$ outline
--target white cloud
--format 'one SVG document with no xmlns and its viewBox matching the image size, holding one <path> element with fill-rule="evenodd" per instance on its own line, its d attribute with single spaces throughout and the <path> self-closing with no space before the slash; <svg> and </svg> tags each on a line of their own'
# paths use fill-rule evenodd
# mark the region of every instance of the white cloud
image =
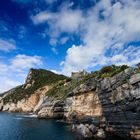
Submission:
<svg viewBox="0 0 140 140">
<path fill-rule="evenodd" d="M 63 32 L 68 32 L 72 33 L 73 32 L 77 32 L 77 30 L 79 27 L 82 21 L 82 14 L 80 10 L 74 10 L 76 11 L 68 10 L 65 9 L 61 11 L 58 15 L 56 26 L 57 29 L 61 29 L 59 30 Z"/>
<path fill-rule="evenodd" d="M 57 39 L 55 38 L 51 38 L 49 42 L 51 44 L 49 45 L 56 46 L 57 44 Z"/>
<path fill-rule="evenodd" d="M 73 33 L 71 32 L 76 32 L 83 19 L 82 16 L 82 14 L 80 10 L 71 10 L 64 8 L 63 8 L 57 13 L 50 13 L 46 11 L 41 12 L 33 16 L 31 16 L 32 21 L 36 24 L 39 24 L 47 22 L 50 26 L 50 30 L 52 31 L 56 31 L 57 30 L 59 32 L 68 32 Z"/>
<path fill-rule="evenodd" d="M 49 43 L 52 47 L 51 50 L 56 53 L 57 52 L 58 54 L 57 48 L 55 48 L 59 45 L 63 45 L 66 44 L 69 39 L 68 37 L 63 37 L 59 39 L 58 39 L 54 37 L 50 39 Z"/>
<path fill-rule="evenodd" d="M 6 40 L 0 39 L 0 51 L 9 52 L 9 51 L 14 50 L 16 49 L 16 45 L 14 41 L 8 40 Z"/>
<path fill-rule="evenodd" d="M 70 38 L 66 37 L 62 37 L 60 40 L 60 44 L 64 45 L 68 40 Z"/>
<path fill-rule="evenodd" d="M 61 61 L 60 64 L 60 66 L 63 66 L 65 62 L 63 61 Z"/>
<path fill-rule="evenodd" d="M 60 11 L 56 13 L 52 13 L 45 11 L 43 11 L 33 16 L 31 16 L 31 18 L 34 24 L 39 25 L 37 24 L 47 23 L 49 26 L 49 31 L 48 29 L 46 33 L 46 31 L 42 33 L 43 37 L 46 37 L 46 35 L 50 35 L 50 42 L 49 42 L 52 47 L 53 45 L 52 50 L 53 52 L 58 53 L 58 51 L 55 46 L 59 43 L 62 45 L 64 45 L 68 40 L 68 38 L 66 37 L 62 37 L 59 41 L 58 39 L 59 35 L 63 32 L 74 33 L 78 33 L 78 29 L 79 29 L 81 24 L 83 21 L 82 12 L 79 10 L 71 10 L 67 8 L 63 7 L 62 7 Z"/>
<path fill-rule="evenodd" d="M 35 56 L 37 55 L 33 56 L 29 56 L 24 54 L 19 54 L 15 56 L 15 57 L 8 60 L 10 62 L 8 63 L 0 62 L 0 74 L 5 74 L 3 73 L 9 74 L 5 72 L 18 72 L 16 71 L 22 72 L 22 70 L 26 70 L 32 68 L 40 66 L 43 64 L 43 61 L 41 56 Z M 23 76 L 23 73 L 22 74 Z"/>
<path fill-rule="evenodd" d="M 18 37 L 20 39 L 24 39 L 25 35 L 26 37 L 27 30 L 25 26 L 19 26 L 17 29 L 19 30 Z"/>
<path fill-rule="evenodd" d="M 124 62 L 127 61 L 126 57 L 121 54 L 116 54 L 118 55 L 114 55 L 111 59 L 112 62 L 114 63 L 122 61 Z"/>
<path fill-rule="evenodd" d="M 30 68 L 36 68 L 42 65 L 43 63 L 42 57 L 38 56 L 30 56 L 22 54 L 20 54 L 16 55 L 14 58 L 7 60 L 10 62 L 8 63 L 0 62 L 0 74 L 1 78 L 0 83 L 0 93 L 1 93 L 10 89 L 16 86 L 21 84 L 25 79 Z"/>
<path fill-rule="evenodd" d="M 6 64 L 2 63 L 0 63 L 0 75 L 8 71 L 7 66 Z"/>
<path fill-rule="evenodd" d="M 9 90 L 14 87 L 19 86 L 17 85 L 21 85 L 21 83 L 17 81 L 9 79 L 8 77 L 1 77 L 0 84 L 0 93 L 2 93 Z"/>
<path fill-rule="evenodd" d="M 140 41 L 140 1 L 136 0 L 125 0 L 117 1 L 113 5 L 110 0 L 102 0 L 95 5 L 86 12 L 79 9 L 72 10 L 68 7 L 62 7 L 59 12 L 54 13 L 50 13 L 46 11 L 41 12 L 36 15 L 32 17 L 33 22 L 37 24 L 43 23 L 47 23 L 49 26 L 50 32 L 50 37 L 58 39 L 60 37 L 61 33 L 78 34 L 82 42 L 81 45 L 73 45 L 67 50 L 67 54 L 63 62 L 62 68 L 62 72 L 65 74 L 70 75 L 70 72 L 85 69 L 93 68 L 97 66 L 107 65 L 112 63 L 121 64 L 126 63 L 132 65 L 136 63 L 139 59 L 136 55 L 135 51 L 136 47 L 131 45 L 131 50 L 126 44 L 132 41 Z M 140 48 L 140 46 L 137 46 L 137 52 Z M 129 49 L 130 53 L 127 52 Z M 137 61 L 136 60 L 137 57 Z"/>
<path fill-rule="evenodd" d="M 55 52 L 53 53 L 58 54 L 58 52 L 56 48 L 57 47 L 53 47 L 51 48 L 52 52 Z"/>
<path fill-rule="evenodd" d="M 34 23 L 34 24 L 38 24 L 43 23 L 49 20 L 56 18 L 56 15 L 52 13 L 46 12 L 48 11 L 44 11 L 42 12 L 41 12 L 34 16 L 31 16 L 31 18 Z"/>
<path fill-rule="evenodd" d="M 35 66 L 38 66 L 42 64 L 42 58 L 39 56 L 29 56 L 22 54 L 18 54 L 16 57 L 11 60 L 11 68 L 15 69 L 13 70 L 18 69 L 22 69 L 31 68 Z"/>
<path fill-rule="evenodd" d="M 62 74 L 62 72 L 60 71 L 54 70 L 50 70 L 53 72 L 57 74 Z"/>
<path fill-rule="evenodd" d="M 121 64 L 127 64 L 132 65 L 136 64 L 139 60 L 138 55 L 136 57 L 136 46 L 131 46 L 131 50 L 127 45 L 124 49 L 124 44 L 125 44 L 132 41 L 136 41 L 140 40 L 140 10 L 137 5 L 139 4 L 140 6 L 140 2 L 132 0 L 126 1 L 124 0 L 125 3 L 121 4 L 122 3 L 118 2 L 113 5 L 111 5 L 111 1 L 109 0 L 106 0 L 99 2 L 96 6 L 89 10 L 88 14 L 84 17 L 83 16 L 84 22 L 82 22 L 80 26 L 82 27 L 80 30 L 81 40 L 83 40 L 83 45 L 77 46 L 73 45 L 72 47 L 67 50 L 67 55 L 65 59 L 64 65 L 62 70 L 64 74 L 70 75 L 71 70 L 72 71 L 77 71 L 83 69 L 93 68 L 98 65 L 107 65 L 112 63 Z M 140 46 L 137 46 L 137 50 L 139 53 L 140 47 Z M 111 53 L 107 55 L 106 55 L 109 51 Z M 100 19 L 99 17 L 100 14 Z"/>
</svg>

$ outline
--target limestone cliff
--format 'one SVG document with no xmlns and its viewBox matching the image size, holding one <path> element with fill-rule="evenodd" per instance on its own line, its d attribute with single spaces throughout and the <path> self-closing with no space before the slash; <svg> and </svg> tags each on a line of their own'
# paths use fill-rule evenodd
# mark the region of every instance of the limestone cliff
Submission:
<svg viewBox="0 0 140 140">
<path fill-rule="evenodd" d="M 118 135 L 118 136 L 135 138 L 140 139 L 140 111 L 139 107 L 140 103 L 140 72 L 139 68 L 126 68 L 114 74 L 105 76 L 105 71 L 108 71 L 109 67 L 99 72 L 93 73 L 76 79 L 73 79 L 70 81 L 56 85 L 52 89 L 47 92 L 46 96 L 47 98 L 42 103 L 36 112 L 39 118 L 48 118 L 52 117 L 57 118 L 64 118 L 68 122 L 73 123 L 73 129 L 81 134 L 86 138 L 95 137 L 100 137 L 104 138 L 106 134 L 105 133 Z"/>
<path fill-rule="evenodd" d="M 107 121 L 108 127 L 116 134 L 122 136 L 131 136 L 140 139 L 140 92 L 140 73 L 136 73 L 132 70 L 134 69 L 126 69 L 126 70 L 111 78 L 104 79 L 101 83 L 101 89 L 99 93 L 99 96 L 103 110 L 103 114 L 105 117 Z"/>
<path fill-rule="evenodd" d="M 25 84 L 22 85 L 8 91 L 9 92 L 4 93 L 2 99 L 1 97 L 0 109 L 4 111 L 21 112 L 21 111 L 26 112 L 32 112 L 38 103 L 45 94 L 50 88 L 53 84 L 60 80 L 66 79 L 68 78 L 62 75 L 59 75 L 49 71 L 41 69 L 30 69 L 29 73 L 26 79 Z"/>
<path fill-rule="evenodd" d="M 140 67 L 130 68 L 125 65 L 121 66 L 112 66 L 105 67 L 98 71 L 87 74 L 89 73 L 76 74 L 76 78 L 74 77 L 68 78 L 61 75 L 57 75 L 47 71 L 43 70 L 31 70 L 28 75 L 25 84 L 9 91 L 2 97 L 0 105 L 0 109 L 4 111 L 23 111 L 27 112 L 32 111 L 37 114 L 38 118 L 56 118 L 63 119 L 72 124 L 72 129 L 76 131 L 86 138 L 96 137 L 100 138 L 104 138 L 108 134 L 114 134 L 122 137 L 126 137 L 140 139 L 140 78 Z"/>
<path fill-rule="evenodd" d="M 33 95 L 32 93 L 27 99 L 27 97 L 20 100 L 16 102 L 10 102 L 12 101 L 6 102 L 3 104 L 3 109 L 2 109 L 3 111 L 18 112 L 33 112 L 34 109 L 40 100 L 43 96 L 46 91 L 48 91 L 49 87 L 50 86 L 45 86 L 42 88 L 37 89 L 39 90 L 34 91 Z"/>
<path fill-rule="evenodd" d="M 102 107 L 97 93 L 92 91 L 90 92 L 88 92 L 83 94 L 72 96 L 73 97 L 68 97 L 65 101 L 65 114 L 64 114 L 66 118 L 71 119 L 71 117 L 72 113 L 76 114 L 77 119 L 82 119 L 82 117 L 87 116 L 95 116 L 93 117 L 98 116 L 96 117 L 102 116 Z"/>
</svg>

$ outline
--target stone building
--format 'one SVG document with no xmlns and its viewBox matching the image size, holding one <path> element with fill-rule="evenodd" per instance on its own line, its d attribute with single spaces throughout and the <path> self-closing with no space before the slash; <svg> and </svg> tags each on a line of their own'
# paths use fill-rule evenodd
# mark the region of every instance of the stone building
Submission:
<svg viewBox="0 0 140 140">
<path fill-rule="evenodd" d="M 83 70 L 83 71 L 76 72 L 72 72 L 71 74 L 71 78 L 76 80 L 77 79 L 78 80 L 84 76 L 88 74 L 87 72 Z"/>
</svg>

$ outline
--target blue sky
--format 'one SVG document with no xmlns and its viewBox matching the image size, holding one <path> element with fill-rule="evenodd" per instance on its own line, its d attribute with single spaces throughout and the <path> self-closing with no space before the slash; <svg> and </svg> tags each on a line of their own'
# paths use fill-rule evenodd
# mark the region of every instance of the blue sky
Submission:
<svg viewBox="0 0 140 140">
<path fill-rule="evenodd" d="M 132 66 L 140 62 L 140 0 L 1 0 L 0 3 L 0 74 L 1 78 L 0 85 L 0 92 L 5 91 L 15 86 L 23 83 L 30 68 L 43 68 L 51 70 L 58 73 L 69 75 L 73 71 L 78 71 L 84 69 L 88 71 L 94 71 L 106 65 L 117 64 L 115 65 L 127 64 Z"/>
</svg>

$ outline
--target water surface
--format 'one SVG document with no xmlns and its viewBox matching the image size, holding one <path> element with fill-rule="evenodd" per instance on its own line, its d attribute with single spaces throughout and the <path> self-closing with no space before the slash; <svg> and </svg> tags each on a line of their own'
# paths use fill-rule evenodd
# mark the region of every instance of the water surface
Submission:
<svg viewBox="0 0 140 140">
<path fill-rule="evenodd" d="M 66 123 L 59 122 L 56 120 L 40 120 L 34 117 L 32 117 L 29 115 L 18 114 L 12 113 L 5 113 L 1 112 L 0 115 L 0 140 L 76 140 L 76 138 L 74 134 L 68 129 L 68 125 L 64 124 Z"/>
<path fill-rule="evenodd" d="M 70 131 L 69 126 L 66 124 L 57 120 L 49 119 L 51 120 L 45 120 L 38 119 L 32 115 L 23 114 L 9 113 L 4 112 L 0 112 L 0 140 L 76 140 L 80 138 L 78 135 L 76 135 Z M 112 137 L 108 137 L 104 140 L 125 140 L 114 136 Z M 94 140 L 98 140 L 96 139 L 91 139 Z"/>
</svg>

